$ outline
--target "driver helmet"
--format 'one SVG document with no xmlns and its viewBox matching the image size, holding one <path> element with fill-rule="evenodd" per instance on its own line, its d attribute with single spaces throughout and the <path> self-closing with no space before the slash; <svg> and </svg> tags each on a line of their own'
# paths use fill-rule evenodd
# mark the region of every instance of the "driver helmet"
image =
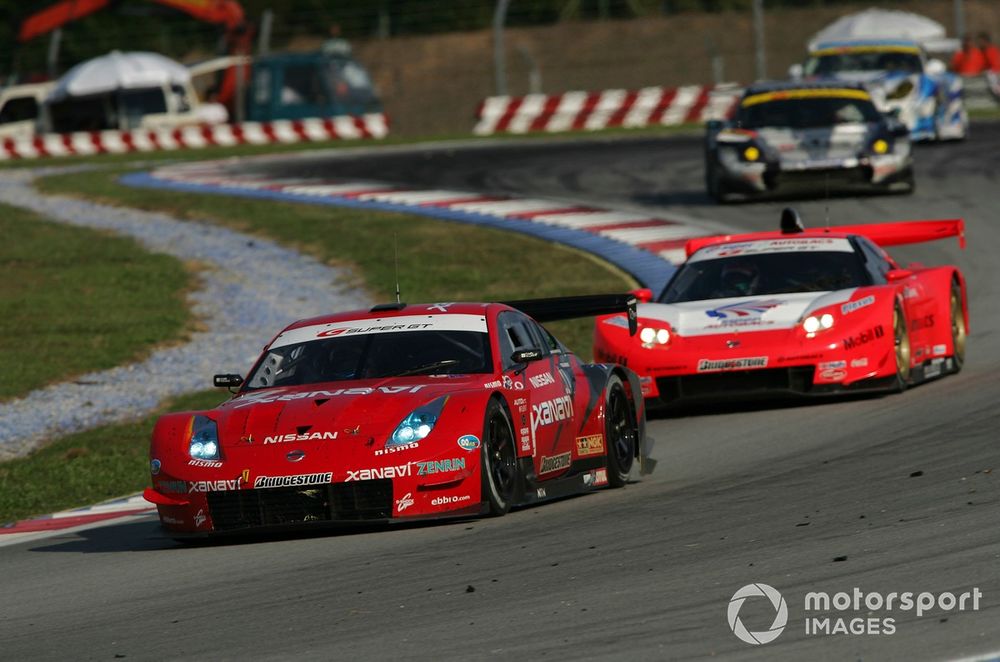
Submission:
<svg viewBox="0 0 1000 662">
<path fill-rule="evenodd" d="M 759 279 L 759 272 L 756 265 L 748 261 L 739 261 L 726 264 L 722 270 L 720 279 L 723 286 L 728 292 L 735 292 L 729 296 L 747 296 L 754 293 Z"/>
</svg>

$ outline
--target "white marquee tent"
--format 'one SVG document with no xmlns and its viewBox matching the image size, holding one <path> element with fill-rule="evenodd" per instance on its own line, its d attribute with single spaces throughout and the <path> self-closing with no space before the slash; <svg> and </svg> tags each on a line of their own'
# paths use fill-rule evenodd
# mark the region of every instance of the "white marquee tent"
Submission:
<svg viewBox="0 0 1000 662">
<path fill-rule="evenodd" d="M 864 11 L 842 17 L 815 34 L 809 41 L 808 45 L 811 50 L 820 43 L 834 41 L 847 41 L 863 39 L 907 39 L 920 42 L 926 50 L 933 52 L 955 51 L 960 47 L 958 40 L 947 38 L 944 26 L 933 20 L 921 15 L 903 11 L 871 8 Z"/>
</svg>

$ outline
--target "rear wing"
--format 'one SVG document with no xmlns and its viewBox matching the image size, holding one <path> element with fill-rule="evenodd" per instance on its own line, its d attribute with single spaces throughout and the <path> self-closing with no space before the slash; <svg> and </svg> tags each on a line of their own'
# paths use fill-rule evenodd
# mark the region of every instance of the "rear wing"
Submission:
<svg viewBox="0 0 1000 662">
<path fill-rule="evenodd" d="M 963 219 L 950 219 L 948 220 L 906 221 L 876 224 L 840 226 L 832 227 L 830 231 L 864 236 L 881 246 L 888 246 L 917 243 L 939 240 L 954 236 L 958 237 L 959 244 L 962 249 L 966 247 Z M 816 234 L 822 231 L 815 230 L 806 234 Z"/>
<path fill-rule="evenodd" d="M 943 239 L 954 236 L 958 237 L 960 248 L 965 249 L 964 221 L 960 219 L 906 221 L 870 224 L 833 226 L 825 228 L 790 229 L 780 233 L 776 232 L 700 237 L 689 240 L 684 247 L 688 257 L 700 249 L 714 244 L 747 241 L 817 237 L 828 234 L 864 236 L 880 246 L 889 246 L 927 242 Z"/>
<path fill-rule="evenodd" d="M 606 294 L 551 298 L 501 302 L 505 305 L 523 312 L 539 322 L 545 322 L 596 316 L 623 312 L 627 314 L 630 335 L 634 335 L 637 330 L 637 297 L 630 293 L 623 294 Z"/>
</svg>

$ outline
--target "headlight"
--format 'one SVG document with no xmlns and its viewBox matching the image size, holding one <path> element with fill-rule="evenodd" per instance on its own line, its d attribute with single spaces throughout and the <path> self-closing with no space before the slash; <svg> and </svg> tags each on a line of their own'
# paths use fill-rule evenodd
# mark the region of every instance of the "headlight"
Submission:
<svg viewBox="0 0 1000 662">
<path fill-rule="evenodd" d="M 756 146 L 750 145 L 743 150 L 742 155 L 745 160 L 750 162 L 754 162 L 758 160 L 761 156 L 760 151 Z"/>
<path fill-rule="evenodd" d="M 220 453 L 217 426 L 215 421 L 204 416 L 198 415 L 192 417 L 189 427 L 189 454 L 191 458 L 203 460 L 220 460 Z"/>
<path fill-rule="evenodd" d="M 834 324 L 834 316 L 828 313 L 826 313 L 819 316 L 812 315 L 808 317 L 803 321 L 802 326 L 807 333 L 812 334 L 822 330 L 830 329 Z"/>
<path fill-rule="evenodd" d="M 886 154 L 889 150 L 889 145 L 887 141 L 883 139 L 876 139 L 872 144 L 872 151 L 877 154 Z"/>
<path fill-rule="evenodd" d="M 899 100 L 904 98 L 912 92 L 914 88 L 912 81 L 906 80 L 901 83 L 891 92 L 887 94 L 886 98 L 889 100 Z"/>
<path fill-rule="evenodd" d="M 644 327 L 640 332 L 639 336 L 643 346 L 650 347 L 655 344 L 664 345 L 670 342 L 671 334 L 668 328 Z"/>
<path fill-rule="evenodd" d="M 401 421 L 388 440 L 386 446 L 406 444 L 424 439 L 433 429 L 448 397 L 442 396 L 414 410 Z"/>
</svg>

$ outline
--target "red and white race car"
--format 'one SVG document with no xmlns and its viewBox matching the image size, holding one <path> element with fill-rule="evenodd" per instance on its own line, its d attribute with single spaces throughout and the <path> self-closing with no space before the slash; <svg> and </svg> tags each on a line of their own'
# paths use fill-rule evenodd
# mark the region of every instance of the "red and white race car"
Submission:
<svg viewBox="0 0 1000 662">
<path fill-rule="evenodd" d="M 596 319 L 594 349 L 596 359 L 621 363 L 639 374 L 644 396 L 652 404 L 668 404 L 679 400 L 772 394 L 812 395 L 864 390 L 903 391 L 908 385 L 962 369 L 969 321 L 964 277 L 956 266 L 925 267 L 916 263 L 902 269 L 881 247 L 924 242 L 957 235 L 964 248 L 964 225 L 962 220 L 914 221 L 805 230 L 795 210 L 784 210 L 780 231 L 699 238 L 687 242 L 687 258 L 654 302 L 650 291 L 639 291 L 638 334 L 630 337 L 624 315 L 609 315 Z"/>
<path fill-rule="evenodd" d="M 215 386 L 239 387 L 233 398 L 212 410 L 166 414 L 155 424 L 150 449 L 151 486 L 144 496 L 158 507 L 161 523 L 175 538 L 293 526 L 392 521 L 504 513 L 511 507 L 624 484 L 635 466 L 641 474 L 652 470 L 651 441 L 645 434 L 645 407 L 636 375 L 618 365 L 583 363 L 537 322 L 623 312 L 635 331 L 635 296 L 628 294 L 492 303 L 393 304 L 299 321 L 287 327 L 269 343 L 245 380 L 239 375 L 216 375 Z"/>
</svg>

